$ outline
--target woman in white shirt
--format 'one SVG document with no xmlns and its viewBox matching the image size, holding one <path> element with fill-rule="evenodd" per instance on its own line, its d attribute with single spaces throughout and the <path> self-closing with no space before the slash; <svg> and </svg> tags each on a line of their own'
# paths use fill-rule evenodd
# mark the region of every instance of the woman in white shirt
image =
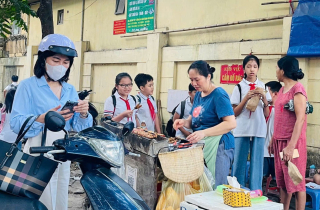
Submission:
<svg viewBox="0 0 320 210">
<path fill-rule="evenodd" d="M 104 107 L 104 116 L 111 116 L 113 121 L 119 122 L 123 124 L 127 123 L 127 122 L 131 121 L 135 124 L 135 128 L 138 124 L 138 122 L 136 116 L 136 111 L 134 111 L 134 109 L 136 105 L 135 97 L 130 95 L 131 90 L 132 92 L 132 87 L 133 85 L 131 76 L 127 73 L 119 73 L 116 77 L 115 82 L 115 86 L 112 91 L 112 96 L 108 97 L 105 102 Z"/>
</svg>

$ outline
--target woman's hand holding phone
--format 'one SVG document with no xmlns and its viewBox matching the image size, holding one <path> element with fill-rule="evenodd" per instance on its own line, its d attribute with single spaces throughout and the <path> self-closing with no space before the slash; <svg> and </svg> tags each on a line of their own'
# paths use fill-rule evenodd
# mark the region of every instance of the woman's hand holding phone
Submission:
<svg viewBox="0 0 320 210">
<path fill-rule="evenodd" d="M 59 106 L 53 108 L 49 110 L 48 111 L 48 112 L 51 111 L 55 111 L 62 115 L 65 120 L 66 121 L 70 120 L 72 118 L 73 114 L 74 113 L 68 113 L 71 111 L 67 109 L 66 110 L 58 111 L 61 107 L 61 105 L 57 105 Z M 47 112 L 42 114 L 41 114 L 36 121 L 41 123 L 45 123 L 45 116 L 47 113 Z"/>
<path fill-rule="evenodd" d="M 88 101 L 80 100 L 78 100 L 78 105 L 76 106 L 74 106 L 73 111 L 74 111 L 83 115 L 86 115 L 87 114 L 89 109 L 89 105 Z"/>
</svg>

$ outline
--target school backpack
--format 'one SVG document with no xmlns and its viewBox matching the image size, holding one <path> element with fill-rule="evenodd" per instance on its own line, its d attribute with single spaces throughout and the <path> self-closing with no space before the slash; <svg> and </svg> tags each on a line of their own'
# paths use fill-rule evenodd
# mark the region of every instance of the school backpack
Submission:
<svg viewBox="0 0 320 210">
<path fill-rule="evenodd" d="M 235 85 L 238 87 L 240 95 L 240 103 L 242 101 L 242 97 L 241 88 L 240 84 Z"/>
<path fill-rule="evenodd" d="M 168 136 L 173 137 L 175 137 L 176 131 L 173 127 L 173 117 L 179 104 L 172 110 L 172 115 L 170 119 L 168 120 L 166 128 L 166 133 L 167 131 Z M 181 111 L 180 118 L 178 119 L 182 119 L 184 115 L 186 100 L 182 101 L 181 102 Z"/>
</svg>

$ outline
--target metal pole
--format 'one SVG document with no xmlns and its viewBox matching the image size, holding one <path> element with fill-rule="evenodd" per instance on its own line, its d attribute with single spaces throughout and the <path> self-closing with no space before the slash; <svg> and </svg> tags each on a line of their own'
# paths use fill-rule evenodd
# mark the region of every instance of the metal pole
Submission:
<svg viewBox="0 0 320 210">
<path fill-rule="evenodd" d="M 170 33 L 180 32 L 187 31 L 198 30 L 205 29 L 223 27 L 228 26 L 245 24 L 252 23 L 268 21 L 276 20 L 285 18 L 286 17 L 291 17 L 291 15 L 282 15 L 284 16 L 279 16 L 263 18 L 253 19 L 246 20 L 220 24 L 212 25 L 200 27 L 189 28 L 183 29 L 171 30 L 160 32 L 158 33 L 165 33 L 163 34 Z M 139 34 L 125 35 L 121 36 L 121 38 L 132 37 L 140 36 L 144 36 L 150 34 L 154 34 L 154 32 L 149 32 L 151 33 L 143 33 Z"/>
<path fill-rule="evenodd" d="M 289 3 L 296 2 L 300 2 L 297 0 L 293 0 L 291 1 L 283 1 L 269 2 L 262 3 L 261 5 L 265 5 L 276 4 Z"/>
<path fill-rule="evenodd" d="M 81 37 L 80 41 L 83 41 L 83 37 L 84 27 L 84 18 L 85 4 L 85 0 L 83 0 L 82 3 L 82 11 L 81 26 Z"/>
</svg>

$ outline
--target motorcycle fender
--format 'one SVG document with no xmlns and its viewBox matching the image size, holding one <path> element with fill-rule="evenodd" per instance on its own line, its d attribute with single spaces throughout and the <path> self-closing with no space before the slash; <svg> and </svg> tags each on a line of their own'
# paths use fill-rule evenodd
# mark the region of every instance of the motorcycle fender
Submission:
<svg viewBox="0 0 320 210">
<path fill-rule="evenodd" d="M 149 207 L 145 204 L 141 198 L 129 185 L 116 175 L 109 169 L 105 168 L 101 168 L 86 172 L 82 177 L 80 181 L 87 195 L 94 210 L 124 210 L 128 209 L 133 210 L 149 210 Z"/>
</svg>

